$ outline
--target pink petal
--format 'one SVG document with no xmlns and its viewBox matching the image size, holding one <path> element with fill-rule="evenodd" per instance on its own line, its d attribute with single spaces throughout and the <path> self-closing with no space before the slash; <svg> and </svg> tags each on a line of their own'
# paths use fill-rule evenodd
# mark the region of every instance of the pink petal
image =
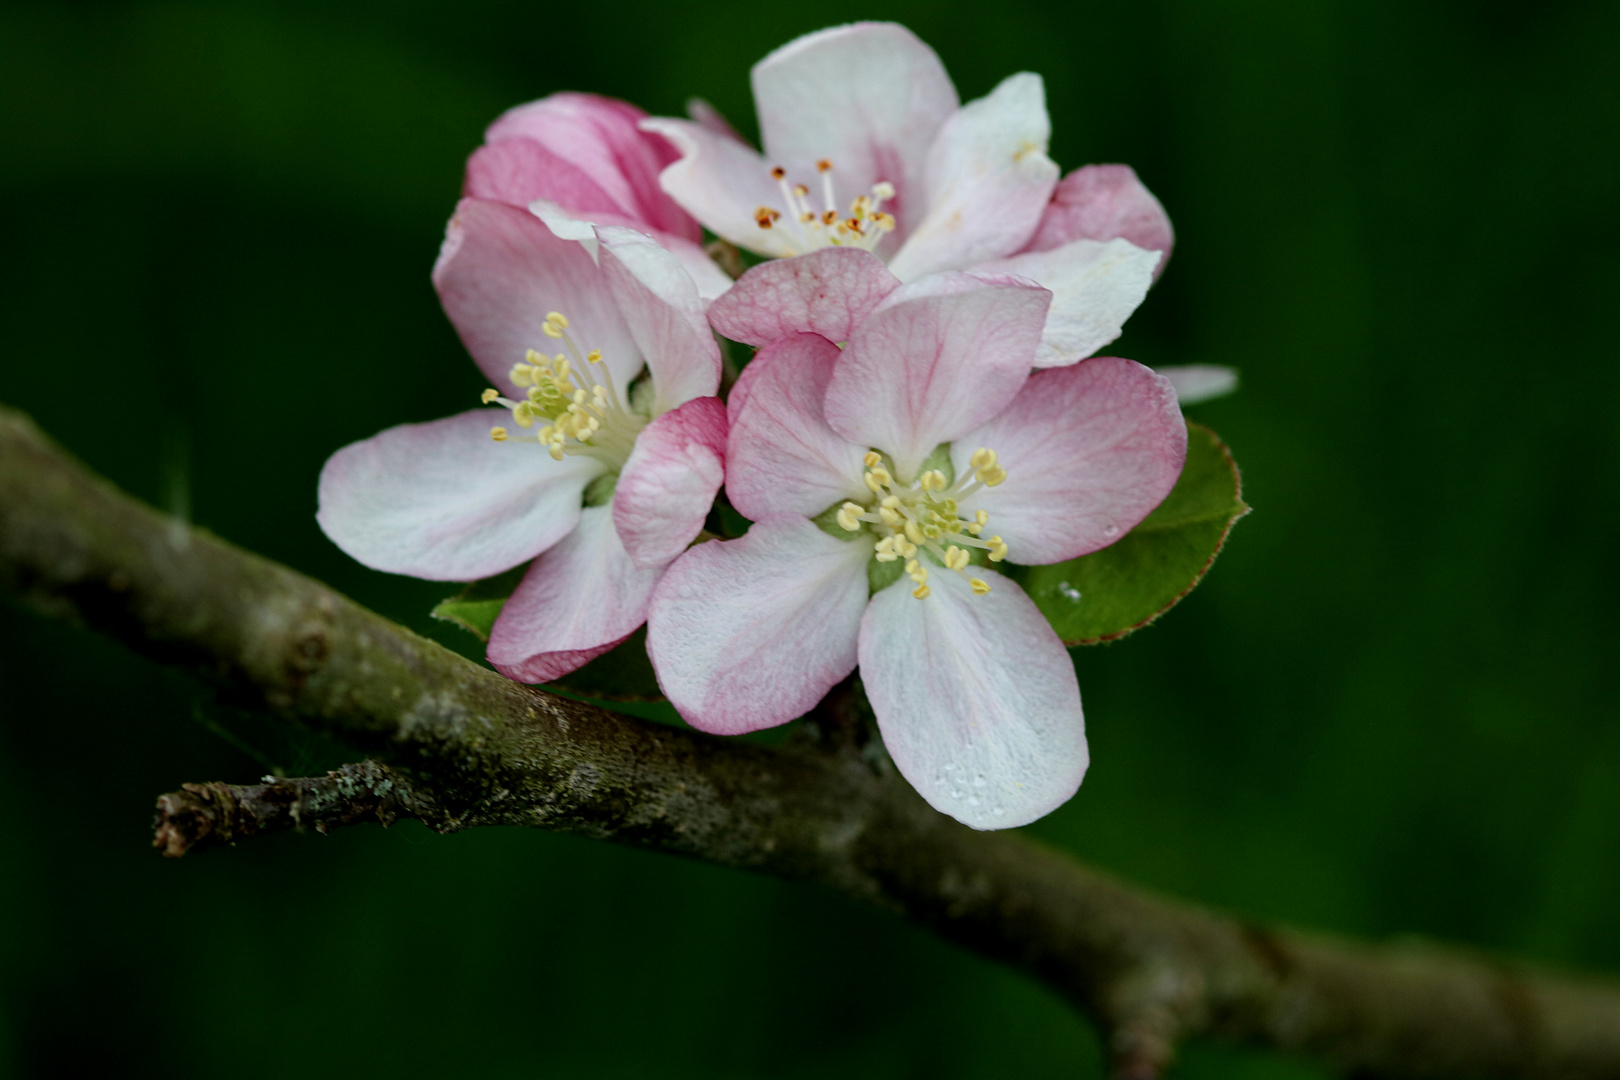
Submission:
<svg viewBox="0 0 1620 1080">
<path fill-rule="evenodd" d="M 965 474 L 971 454 L 980 446 L 995 450 L 1008 476 L 1000 486 L 979 490 L 963 500 L 964 513 L 983 509 L 991 515 L 985 534 L 999 534 L 1010 545 L 1009 560 L 1029 565 L 1057 562 L 1095 551 L 1118 540 L 1164 500 L 1179 477 L 1186 454 L 1186 428 L 1169 381 L 1131 360 L 1097 357 L 1070 367 L 1035 372 L 1007 410 L 953 445 L 952 456 L 959 475 Z"/>
<path fill-rule="evenodd" d="M 1053 298 L 1034 363 L 1038 368 L 1074 364 L 1119 337 L 1124 323 L 1146 297 L 1160 253 L 1135 247 L 1126 240 L 1116 239 L 1110 241 L 1078 240 L 1053 250 L 1026 253 L 982 265 L 979 269 L 1017 275 L 1035 281 L 1052 292 Z"/>
<path fill-rule="evenodd" d="M 708 319 L 727 338 L 760 347 L 798 332 L 814 333 L 835 342 L 848 341 L 854 330 L 878 304 L 901 284 L 876 256 L 858 249 L 828 248 L 808 255 L 762 263 L 748 271 L 725 296 L 711 306 Z"/>
<path fill-rule="evenodd" d="M 625 216 L 625 210 L 580 168 L 532 140 L 513 138 L 480 147 L 469 159 L 463 184 L 463 196 L 491 200 L 522 208 L 537 200 L 549 200 L 580 214 Z"/>
<path fill-rule="evenodd" d="M 636 444 L 619 477 L 612 502 L 615 528 L 633 562 L 640 567 L 661 567 L 681 553 L 699 534 L 723 480 L 727 435 L 726 407 L 717 397 L 698 397 L 652 421 L 638 436 Z"/>
<path fill-rule="evenodd" d="M 503 674 L 516 681 L 532 683 L 551 681 L 577 668 L 623 640 L 645 621 L 649 599 L 662 568 L 638 568 L 631 562 L 615 531 L 611 506 L 585 508 L 572 532 L 535 561 L 493 625 L 488 648 L 488 661 Z"/>
<path fill-rule="evenodd" d="M 748 145 L 693 122 L 655 117 L 643 122 L 642 129 L 665 137 L 682 155 L 662 172 L 660 181 L 669 196 L 713 233 L 745 249 L 776 258 L 799 254 L 780 228 L 762 229 L 755 218 L 761 206 L 773 206 L 782 211 L 780 191 L 763 159 Z"/>
<path fill-rule="evenodd" d="M 586 350 L 600 348 L 617 377 L 622 370 L 626 381 L 641 369 L 641 356 L 597 265 L 581 244 L 559 238 L 533 214 L 497 202 L 463 198 L 451 220 L 432 276 L 444 309 L 490 384 L 508 395 L 521 392 L 508 380 L 512 365 L 523 361 L 529 348 L 551 353 L 561 351 L 559 342 L 545 335 L 542 328 L 549 311 L 559 311 L 571 319 L 570 333 Z"/>
<path fill-rule="evenodd" d="M 948 119 L 928 154 L 924 215 L 890 263 L 894 274 L 906 282 L 943 270 L 962 269 L 1018 251 L 1029 239 L 1047 207 L 1060 169 L 1046 154 L 1051 131 L 1041 78 L 1022 72 L 1005 79 L 989 96 L 967 104 Z"/>
<path fill-rule="evenodd" d="M 608 194 L 620 211 L 642 225 L 696 241 L 702 238 L 696 225 L 659 187 L 659 172 L 678 155 L 664 139 L 639 129 L 647 114 L 629 103 L 591 94 L 559 93 L 512 109 L 496 120 L 485 133 L 489 144 L 515 139 L 530 140 L 573 164 Z M 588 209 L 545 195 L 571 210 Z"/>
<path fill-rule="evenodd" d="M 931 596 L 915 600 L 905 580 L 874 595 L 860 626 L 859 653 L 861 676 L 887 749 L 899 771 L 934 808 L 976 829 L 1001 829 L 1027 824 L 1058 808 L 1076 792 L 1090 763 L 1078 686 L 1070 656 L 1044 617 L 1016 584 L 991 571 L 979 571 L 993 590 L 986 596 L 972 596 L 966 581 L 940 570 L 930 576 Z"/>
<path fill-rule="evenodd" d="M 922 219 L 925 164 L 934 138 L 959 105 L 958 95 L 937 55 L 911 32 L 898 24 L 869 22 L 831 28 L 806 35 L 774 51 L 753 68 L 752 82 L 767 164 L 787 168 L 790 181 L 803 183 L 818 192 L 816 161 L 829 159 L 840 211 L 880 180 L 896 186 L 898 196 L 884 207 L 899 219 L 900 239 Z"/>
<path fill-rule="evenodd" d="M 1058 183 L 1046 212 L 1025 250 L 1048 251 L 1077 239 L 1106 240 L 1122 238 L 1143 249 L 1164 253 L 1153 275 L 1161 274 L 1173 249 L 1173 230 L 1163 207 L 1126 164 L 1088 165 L 1072 172 Z"/>
<path fill-rule="evenodd" d="M 720 383 L 721 361 L 718 345 L 711 332 L 694 281 L 678 259 L 646 234 L 618 227 L 597 227 L 600 268 L 652 377 L 654 391 L 653 412 L 655 416 L 695 398 L 716 394 Z"/>
<path fill-rule="evenodd" d="M 834 539 L 800 516 L 783 516 L 756 522 L 742 539 L 724 542 L 713 541 L 693 547 L 670 566 L 654 596 L 648 622 L 648 650 L 664 693 L 691 725 L 710 733 L 732 735 L 779 725 L 804 714 L 856 666 L 856 636 L 868 595 L 866 568 L 871 545 Z"/>
<path fill-rule="evenodd" d="M 812 516 L 845 499 L 867 499 L 870 494 L 862 483 L 864 446 L 855 446 L 832 430 L 824 419 L 823 402 L 841 352 L 830 341 L 813 334 L 800 334 L 766 347 L 750 362 L 729 398 L 730 428 L 727 456 L 727 495 L 736 510 L 753 521 L 788 512 Z"/>
<path fill-rule="evenodd" d="M 492 442 L 489 429 L 502 420 L 502 410 L 485 408 L 426 423 L 401 425 L 339 450 L 326 462 L 319 479 L 317 520 L 324 532 L 345 552 L 371 568 L 436 580 L 474 580 L 510 569 L 558 542 L 578 521 L 582 490 L 604 467 L 589 458 L 571 457 L 556 463 L 536 445 Z"/>
<path fill-rule="evenodd" d="M 827 391 L 826 418 L 832 429 L 855 444 L 890 453 L 902 479 L 910 480 L 925 457 L 941 442 L 950 441 L 998 413 L 1017 393 L 1028 376 L 1052 294 L 1018 279 L 949 271 L 893 291 L 853 334 L 838 363 Z"/>
</svg>

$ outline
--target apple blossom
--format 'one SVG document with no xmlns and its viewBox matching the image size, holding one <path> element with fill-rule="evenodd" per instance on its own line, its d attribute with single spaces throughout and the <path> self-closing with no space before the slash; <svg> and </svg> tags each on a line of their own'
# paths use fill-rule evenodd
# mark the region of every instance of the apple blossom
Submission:
<svg viewBox="0 0 1620 1080">
<path fill-rule="evenodd" d="M 1129 360 L 1102 358 L 1031 373 L 1053 294 L 1029 281 L 1004 275 L 949 271 L 902 285 L 870 253 L 846 248 L 754 268 L 729 293 L 730 330 L 771 341 L 745 369 L 728 402 L 727 494 L 753 525 L 741 539 L 699 544 L 674 561 L 653 595 L 647 645 L 663 690 L 686 719 L 701 730 L 730 735 L 781 724 L 805 713 L 858 665 L 887 748 L 898 769 L 933 806 L 976 828 L 1007 828 L 1039 818 L 1074 794 L 1089 763 L 1078 685 L 1064 644 L 1017 584 L 994 568 L 1006 558 L 1030 565 L 1062 561 L 1100 549 L 1123 536 L 1164 499 L 1176 482 L 1186 453 L 1186 430 L 1168 380 Z"/>
<path fill-rule="evenodd" d="M 1126 166 L 1087 166 L 1059 181 L 1059 168 L 1047 155 L 1050 128 L 1041 78 L 1028 72 L 1011 75 L 985 97 L 963 106 L 937 55 L 908 30 L 895 24 L 861 23 L 814 32 L 776 50 L 753 68 L 752 79 L 765 156 L 740 141 L 709 108 L 696 122 L 655 117 L 641 126 L 669 137 L 683 156 L 662 171 L 663 188 L 710 230 L 736 244 L 768 257 L 792 257 L 834 246 L 873 251 L 905 282 L 942 270 L 987 269 L 1034 279 L 1054 295 L 1034 365 L 1040 367 L 1072 364 L 1118 337 L 1124 322 L 1140 303 L 1173 244 L 1170 222 L 1158 202 Z"/>
<path fill-rule="evenodd" d="M 711 299 L 730 286 L 730 278 L 703 252 L 701 227 L 660 188 L 659 172 L 679 156 L 664 137 L 637 127 L 648 114 L 627 102 L 592 94 L 564 92 L 509 109 L 485 130 L 485 143 L 468 160 L 463 185 L 464 196 L 498 201 L 535 211 L 560 234 L 592 245 L 591 225 L 625 226 L 651 235 L 680 259 L 698 285 L 700 294 Z"/>
<path fill-rule="evenodd" d="M 401 425 L 338 451 L 325 465 L 319 482 L 319 524 L 342 549 L 372 568 L 438 580 L 480 579 L 534 560 L 493 627 L 487 655 L 498 670 L 519 681 L 546 681 L 572 670 L 623 640 L 643 622 L 650 594 L 667 564 L 699 533 L 722 479 L 727 416 L 717 396 L 721 361 L 692 280 L 671 253 L 640 232 L 608 226 L 595 228 L 596 250 L 558 237 L 530 212 L 491 200 L 468 198 L 458 205 L 432 276 L 446 312 L 492 388 L 484 392 L 485 408 L 426 423 Z"/>
</svg>

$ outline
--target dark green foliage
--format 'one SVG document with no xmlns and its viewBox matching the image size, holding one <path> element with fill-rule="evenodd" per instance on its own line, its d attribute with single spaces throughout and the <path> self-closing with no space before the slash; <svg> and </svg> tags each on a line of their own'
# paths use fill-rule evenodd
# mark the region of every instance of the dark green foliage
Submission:
<svg viewBox="0 0 1620 1080">
<path fill-rule="evenodd" d="M 1239 394 L 1190 409 L 1236 447 L 1255 506 L 1213 574 L 1173 614 L 1114 648 L 1076 651 L 1094 763 L 1078 798 L 1035 828 L 1040 837 L 1138 881 L 1245 913 L 1355 934 L 1432 933 L 1580 967 L 1620 968 L 1620 576 L 1620 384 L 1612 316 L 1620 285 L 1620 7 L 1607 0 L 1518 5 L 1412 0 L 926 3 L 795 5 L 605 3 L 36 0 L 0 7 L 0 187 L 10 211 L 0 285 L 0 394 L 124 488 L 334 585 L 372 608 L 480 657 L 477 639 L 424 613 L 453 589 L 364 570 L 328 544 L 313 522 L 315 478 L 333 449 L 390 425 L 474 408 L 484 384 L 441 314 L 427 278 L 468 152 L 501 109 L 558 89 L 597 89 L 673 114 L 698 93 L 751 132 L 747 66 L 800 31 L 873 15 L 904 19 L 938 48 L 967 99 L 1019 69 L 1045 74 L 1058 162 L 1129 161 L 1170 210 L 1179 241 L 1164 275 L 1110 352 L 1152 364 L 1219 362 L 1243 368 Z M 193 723 L 196 687 L 70 628 L 0 609 L 0 868 L 0 1076 L 106 1075 L 615 1077 L 1084 1078 L 1100 1075 L 1089 1027 L 1033 985 L 812 890 L 582 840 L 511 829 L 437 838 L 412 825 L 276 837 L 167 864 L 146 848 L 152 797 L 187 780 L 252 781 L 269 767 Z M 1289 1063 L 1194 1048 L 1176 1075 L 1183 1080 L 1286 1080 L 1303 1074 Z"/>
</svg>

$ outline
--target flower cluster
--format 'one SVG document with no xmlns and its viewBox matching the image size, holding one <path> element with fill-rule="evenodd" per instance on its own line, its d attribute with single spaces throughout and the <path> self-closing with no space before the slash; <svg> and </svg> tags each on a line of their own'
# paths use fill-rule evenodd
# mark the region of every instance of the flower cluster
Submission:
<svg viewBox="0 0 1620 1080">
<path fill-rule="evenodd" d="M 500 116 L 473 157 L 432 278 L 447 314 L 489 384 L 480 407 L 437 421 L 396 427 L 335 453 L 320 476 L 318 522 L 335 543 L 369 567 L 434 579 L 467 582 L 528 565 L 489 633 L 488 660 L 513 680 L 551 682 L 615 647 L 642 625 L 661 689 L 687 722 L 708 732 L 735 735 L 802 716 L 858 668 L 887 750 L 901 774 L 935 807 L 979 829 L 1023 825 L 1071 797 L 1089 764 L 1078 685 L 1063 641 L 1006 569 L 1071 560 L 1119 541 L 1175 486 L 1188 446 L 1176 391 L 1231 381 L 1207 369 L 1155 372 L 1129 360 L 1095 357 L 1144 297 L 1172 247 L 1169 219 L 1128 167 L 1091 165 L 1063 177 L 1047 154 L 1049 127 L 1040 77 L 1024 72 L 964 106 L 934 52 L 899 25 L 863 23 L 810 34 L 774 52 L 752 70 L 764 151 L 759 154 L 701 101 L 690 120 L 649 118 L 629 104 L 584 94 L 556 94 Z M 702 247 L 703 230 L 765 259 L 734 282 Z M 734 540 L 705 532 L 723 485 L 725 501 L 751 524 Z M 758 350 L 727 390 L 718 335 Z"/>
</svg>

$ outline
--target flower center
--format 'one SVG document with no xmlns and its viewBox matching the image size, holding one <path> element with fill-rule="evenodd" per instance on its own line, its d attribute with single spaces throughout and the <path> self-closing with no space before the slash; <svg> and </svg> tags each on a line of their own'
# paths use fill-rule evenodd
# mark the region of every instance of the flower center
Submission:
<svg viewBox="0 0 1620 1080">
<path fill-rule="evenodd" d="M 833 185 L 831 160 L 823 159 L 816 164 L 820 176 L 823 207 L 818 213 L 809 204 L 810 189 L 802 184 L 790 184 L 784 169 L 775 166 L 770 173 L 778 183 L 787 209 L 785 213 L 775 208 L 762 206 L 756 212 L 755 221 L 763 231 L 780 227 L 799 248 L 794 254 L 803 254 L 831 246 L 847 246 L 872 251 L 886 234 L 896 228 L 895 218 L 881 209 L 883 202 L 896 194 L 893 185 L 885 181 L 875 184 L 869 193 L 857 197 L 852 202 L 847 216 L 840 215 Z"/>
<path fill-rule="evenodd" d="M 1008 475 L 992 449 L 979 448 L 970 459 L 971 472 L 952 484 L 940 469 L 925 469 L 910 485 L 897 482 L 876 450 L 865 454 L 863 481 L 875 498 L 872 506 L 849 501 L 842 504 L 835 517 L 840 528 L 853 533 L 869 524 L 877 535 L 874 558 L 881 563 L 906 559 L 904 570 L 917 586 L 911 595 L 924 600 L 930 593 L 928 568 L 919 561 L 919 552 L 927 551 L 939 565 L 968 581 L 975 596 L 991 592 L 989 583 L 968 573 L 972 549 L 984 550 L 992 563 L 1004 560 L 1009 548 L 1000 536 L 980 539 L 990 517 L 983 509 L 965 518 L 959 503 L 982 487 L 996 487 Z"/>
<path fill-rule="evenodd" d="M 560 461 L 567 455 L 589 455 L 614 469 L 621 468 L 630 455 L 636 438 L 648 420 L 624 406 L 599 349 L 583 354 L 568 331 L 569 320 L 557 311 L 547 315 L 542 332 L 562 342 L 567 351 L 551 357 L 529 348 L 523 363 L 515 364 L 508 375 L 512 384 L 527 391 L 524 400 L 513 400 L 490 388 L 480 396 L 484 404 L 498 404 L 511 412 L 512 420 L 523 430 L 543 423 L 535 435 L 511 436 L 504 426 L 491 427 L 491 438 L 498 442 L 512 441 L 537 443 L 544 447 L 553 459 Z"/>
</svg>

